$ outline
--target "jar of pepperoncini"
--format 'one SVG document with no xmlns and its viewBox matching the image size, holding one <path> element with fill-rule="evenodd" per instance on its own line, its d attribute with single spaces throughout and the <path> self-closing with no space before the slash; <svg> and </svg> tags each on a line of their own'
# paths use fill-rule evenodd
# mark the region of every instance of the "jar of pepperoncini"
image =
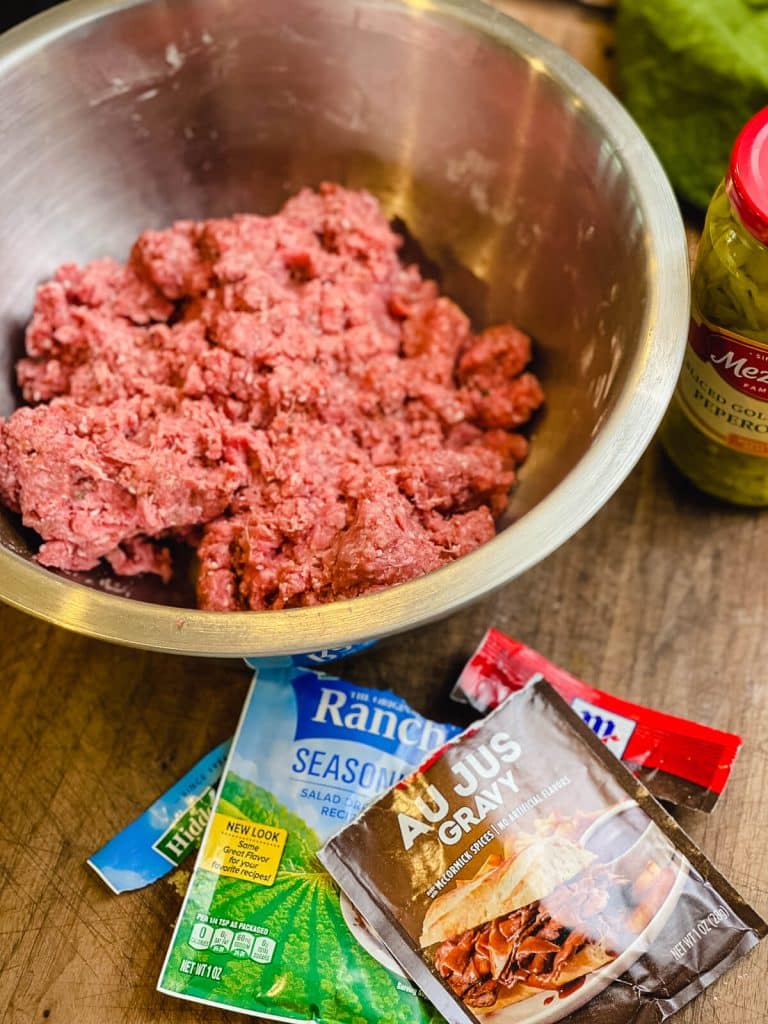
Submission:
<svg viewBox="0 0 768 1024">
<path fill-rule="evenodd" d="M 709 204 L 692 280 L 692 316 L 686 353 L 677 388 L 661 428 L 660 438 L 671 460 L 699 489 L 731 502 L 748 505 L 768 505 L 768 106 L 746 123 L 734 145 L 727 173 Z"/>
</svg>

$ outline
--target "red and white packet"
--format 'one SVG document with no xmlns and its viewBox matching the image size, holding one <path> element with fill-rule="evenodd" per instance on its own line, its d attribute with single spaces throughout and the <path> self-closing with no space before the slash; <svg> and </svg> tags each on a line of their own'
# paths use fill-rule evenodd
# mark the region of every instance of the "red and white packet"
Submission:
<svg viewBox="0 0 768 1024">
<path fill-rule="evenodd" d="M 640 778 L 657 798 L 681 807 L 711 811 L 725 787 L 742 741 L 738 736 L 618 698 L 587 684 L 549 661 L 533 649 L 491 627 L 464 668 L 451 694 L 452 698 L 484 713 L 494 708 L 511 693 L 521 689 L 534 678 L 544 677 L 574 709 L 613 753 Z"/>
</svg>

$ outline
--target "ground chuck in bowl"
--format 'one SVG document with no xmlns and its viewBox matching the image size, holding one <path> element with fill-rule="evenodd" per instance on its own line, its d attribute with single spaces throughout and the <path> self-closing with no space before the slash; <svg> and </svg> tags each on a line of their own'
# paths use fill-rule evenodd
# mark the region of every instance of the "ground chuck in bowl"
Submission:
<svg viewBox="0 0 768 1024">
<path fill-rule="evenodd" d="M 292 197 L 278 214 L 180 223 L 140 235 L 125 266 L 109 259 L 61 267 L 38 291 L 17 378 L 27 404 L 0 423 L 0 500 L 43 538 L 37 557 L 44 566 L 86 571 L 105 559 L 117 574 L 172 573 L 168 541 L 182 539 L 197 548 L 199 607 L 216 610 L 286 608 L 356 596 L 427 573 L 490 539 L 528 445 L 518 430 L 544 400 L 538 380 L 524 370 L 530 359 L 530 338 L 512 326 L 495 326 L 473 335 L 466 315 L 417 270 L 397 258 L 401 241 L 370 194 L 326 185 Z"/>
</svg>

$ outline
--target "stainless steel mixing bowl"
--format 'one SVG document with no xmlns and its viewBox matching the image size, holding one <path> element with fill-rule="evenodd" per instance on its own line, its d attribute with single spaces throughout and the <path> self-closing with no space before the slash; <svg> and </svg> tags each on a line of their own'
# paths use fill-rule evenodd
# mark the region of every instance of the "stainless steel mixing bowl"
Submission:
<svg viewBox="0 0 768 1024">
<path fill-rule="evenodd" d="M 0 248 L 0 414 L 8 414 L 18 401 L 12 373 L 36 286 L 62 262 L 111 255 L 123 258 L 139 230 L 181 218 L 273 211 L 299 187 L 328 179 L 373 190 L 391 215 L 403 220 L 447 290 L 481 324 L 511 319 L 532 333 L 548 404 L 498 537 L 469 556 L 418 580 L 366 597 L 316 608 L 258 613 L 205 613 L 191 608 L 189 588 L 95 574 L 77 577 L 45 570 L 34 563 L 34 541 L 13 515 L 0 519 L 0 597 L 24 610 L 86 634 L 138 646 L 201 655 L 279 654 L 334 647 L 415 627 L 449 613 L 519 575 L 567 539 L 598 510 L 628 474 L 649 441 L 668 402 L 681 362 L 689 306 L 686 246 L 681 219 L 667 180 L 643 136 L 609 92 L 567 56 L 508 17 L 472 0 L 73 0 L 0 38 L 0 206 L 3 215 Z"/>
</svg>

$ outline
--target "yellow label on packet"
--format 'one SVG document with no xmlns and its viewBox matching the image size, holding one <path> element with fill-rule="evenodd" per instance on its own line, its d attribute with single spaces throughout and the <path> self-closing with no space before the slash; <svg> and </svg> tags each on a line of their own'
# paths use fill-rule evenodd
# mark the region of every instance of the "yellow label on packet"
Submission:
<svg viewBox="0 0 768 1024">
<path fill-rule="evenodd" d="M 288 834 L 287 830 L 276 826 L 262 824 L 245 819 L 236 818 L 218 812 L 213 816 L 198 866 L 227 877 L 245 880 L 269 887 L 274 883 Z"/>
</svg>

